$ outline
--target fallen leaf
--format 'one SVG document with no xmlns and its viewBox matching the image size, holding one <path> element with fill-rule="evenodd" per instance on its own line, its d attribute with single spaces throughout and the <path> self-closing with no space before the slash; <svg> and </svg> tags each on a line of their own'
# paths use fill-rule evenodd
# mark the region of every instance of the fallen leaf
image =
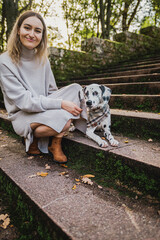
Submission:
<svg viewBox="0 0 160 240">
<path fill-rule="evenodd" d="M 149 140 L 148 138 L 148 142 L 152 142 L 154 141 L 150 138 Z"/>
<path fill-rule="evenodd" d="M 81 183 L 80 182 L 76 182 L 76 185 L 80 185 Z"/>
<path fill-rule="evenodd" d="M 82 180 L 82 182 L 90 185 L 93 185 L 93 182 L 91 181 L 92 180 L 87 177 L 83 177 Z"/>
<path fill-rule="evenodd" d="M 76 185 L 75 184 L 72 188 L 74 191 L 76 189 Z"/>
<path fill-rule="evenodd" d="M 46 170 L 50 170 L 52 168 L 47 164 L 46 163 L 45 168 Z"/>
<path fill-rule="evenodd" d="M 37 174 L 33 174 L 33 175 L 28 176 L 28 178 L 32 178 L 37 177 Z"/>
<path fill-rule="evenodd" d="M 64 175 L 68 174 L 68 172 L 64 172 L 66 171 L 59 173 L 60 176 L 64 176 Z"/>
<path fill-rule="evenodd" d="M 87 174 L 82 177 L 90 178 L 94 178 L 95 176 L 91 174 Z"/>
<path fill-rule="evenodd" d="M 123 142 L 127 143 L 130 141 L 127 140 Z"/>
<path fill-rule="evenodd" d="M 10 219 L 8 215 L 9 214 L 1 214 L 0 217 L 0 222 L 3 221 L 1 225 L 0 223 L 0 227 L 2 227 L 4 229 L 8 228 L 7 227 L 10 223 Z"/>
<path fill-rule="evenodd" d="M 49 174 L 46 172 L 37 172 L 38 177 L 39 176 L 45 177 Z"/>
<path fill-rule="evenodd" d="M 1 145 L 1 147 L 5 147 L 9 145 L 7 144 L 3 144 L 5 145 Z"/>
<path fill-rule="evenodd" d="M 79 182 L 81 180 L 79 179 L 75 179 L 76 182 Z"/>
<path fill-rule="evenodd" d="M 67 168 L 68 166 L 64 164 L 60 164 L 60 166 Z"/>
<path fill-rule="evenodd" d="M 27 158 L 29 159 L 29 160 L 34 158 L 34 156 L 31 156 Z"/>
<path fill-rule="evenodd" d="M 105 137 L 102 137 L 103 140 L 106 140 Z"/>
<path fill-rule="evenodd" d="M 98 186 L 99 189 L 103 189 L 103 187 L 99 185 Z"/>
</svg>

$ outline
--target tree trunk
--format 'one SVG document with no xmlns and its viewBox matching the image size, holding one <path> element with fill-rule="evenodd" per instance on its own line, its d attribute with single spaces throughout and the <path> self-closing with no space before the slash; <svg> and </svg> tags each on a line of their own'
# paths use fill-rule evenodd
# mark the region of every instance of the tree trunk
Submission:
<svg viewBox="0 0 160 240">
<path fill-rule="evenodd" d="M 110 35 L 110 25 L 111 11 L 111 1 L 113 0 L 108 0 L 107 8 L 107 12 L 106 27 L 106 38 L 109 39 Z"/>
<path fill-rule="evenodd" d="M 104 7 L 103 0 L 100 0 L 100 18 L 101 24 L 102 34 L 102 38 L 106 37 L 105 36 L 105 27 L 104 14 Z"/>
<path fill-rule="evenodd" d="M 127 30 L 128 30 L 127 22 L 128 12 L 130 4 L 128 1 L 125 1 L 124 6 L 124 8 L 122 16 L 122 30 L 123 32 Z"/>
</svg>

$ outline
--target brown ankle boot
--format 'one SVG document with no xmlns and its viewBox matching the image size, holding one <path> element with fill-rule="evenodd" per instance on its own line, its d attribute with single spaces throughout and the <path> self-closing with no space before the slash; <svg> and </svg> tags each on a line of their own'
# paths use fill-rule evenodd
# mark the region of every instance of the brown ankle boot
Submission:
<svg viewBox="0 0 160 240">
<path fill-rule="evenodd" d="M 67 158 L 64 154 L 62 150 L 61 145 L 62 138 L 53 137 L 52 141 L 51 146 L 48 147 L 49 152 L 53 155 L 53 160 L 58 163 L 63 164 L 67 162 Z"/>
<path fill-rule="evenodd" d="M 33 139 L 33 140 L 32 144 L 31 144 L 27 153 L 29 155 L 33 155 L 34 156 L 42 154 L 41 153 L 39 149 L 38 148 L 38 140 L 35 136 Z"/>
</svg>

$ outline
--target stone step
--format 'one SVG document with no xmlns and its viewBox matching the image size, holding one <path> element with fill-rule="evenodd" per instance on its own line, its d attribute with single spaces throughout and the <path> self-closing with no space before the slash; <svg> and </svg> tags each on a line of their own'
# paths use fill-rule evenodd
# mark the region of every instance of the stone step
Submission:
<svg viewBox="0 0 160 240">
<path fill-rule="evenodd" d="M 129 61 L 125 62 L 120 62 L 119 64 L 113 65 L 110 66 L 111 69 L 119 69 L 123 68 L 122 69 L 127 67 L 131 68 L 134 67 L 132 68 L 136 67 L 139 68 L 147 66 L 145 67 L 147 67 L 153 64 L 158 64 L 159 66 L 160 62 L 160 56 L 156 57 L 158 58 L 151 58 L 139 60 L 131 60 L 128 62 Z M 99 71 L 103 71 L 108 70 L 108 66 L 106 67 L 99 68 Z"/>
<path fill-rule="evenodd" d="M 127 71 L 138 70 L 152 68 L 159 68 L 160 66 L 160 59 L 156 64 L 155 61 L 151 61 L 147 63 L 146 61 L 145 65 L 143 61 L 142 64 L 135 64 L 131 62 L 132 63 L 128 63 L 125 65 L 123 65 L 123 63 L 118 64 L 120 65 L 112 66 L 113 65 L 109 66 L 108 66 L 105 68 L 96 69 L 96 72 L 92 74 L 87 74 L 86 73 L 85 78 L 90 78 L 95 76 L 100 77 L 104 75 L 102 74 L 106 74 L 115 72 L 119 71 L 120 72 Z M 74 79 L 82 79 L 85 77 L 81 77 L 77 76 L 78 77 L 74 77 Z"/>
<path fill-rule="evenodd" d="M 120 134 L 124 134 L 127 136 L 131 136 L 137 138 L 145 139 L 145 140 L 150 138 L 157 141 L 160 141 L 160 113 L 145 112 L 134 110 L 136 111 L 117 109 L 111 109 L 111 113 L 112 123 L 111 127 L 113 131 L 118 133 Z M 7 115 L 5 110 L 0 109 L 0 126 L 1 126 L 9 131 L 13 131 L 13 127 L 12 129 L 11 124 L 7 119 Z"/>
<path fill-rule="evenodd" d="M 122 76 L 137 75 L 146 74 L 155 73 L 159 73 L 160 71 L 160 63 L 158 67 L 157 67 L 136 69 L 128 70 L 126 69 L 122 70 L 121 68 L 121 71 L 116 71 L 119 69 L 114 69 L 114 71 L 111 71 L 97 74 L 91 75 L 89 75 L 85 76 L 85 80 L 87 76 L 88 79 L 93 78 L 98 78 L 111 77 Z M 83 79 L 82 77 L 81 79 Z"/>
<path fill-rule="evenodd" d="M 134 111 L 115 109 L 111 109 L 111 117 L 112 121 L 111 128 L 114 132 L 125 135 L 126 136 L 131 136 L 135 138 L 146 139 L 144 140 L 150 139 L 155 140 L 160 142 L 160 113 L 143 112 L 139 111 Z"/>
<path fill-rule="evenodd" d="M 137 82 L 133 83 L 120 83 L 110 84 L 106 84 L 107 87 L 111 88 L 112 92 L 112 94 L 136 94 L 150 94 L 148 95 L 156 94 L 160 94 L 160 82 Z"/>
<path fill-rule="evenodd" d="M 109 147 L 106 149 L 99 148 L 95 143 L 78 132 L 71 133 L 66 136 L 63 142 L 64 150 L 69 159 L 68 168 L 65 168 L 54 163 L 48 155 L 46 156 L 30 158 L 24 153 L 24 147 L 19 141 L 7 135 L 5 131 L 1 131 L 0 156 L 1 156 L 0 165 L 0 174 L 7 176 L 7 180 L 14 186 L 18 187 L 24 199 L 30 208 L 36 208 L 36 214 L 41 216 L 40 221 L 42 217 L 48 221 L 48 225 L 53 234 L 52 239 L 72 239 L 76 240 L 80 239 L 97 240 L 107 239 L 114 240 L 128 240 L 132 239 L 136 240 L 154 238 L 154 240 L 158 240 L 160 236 L 159 230 L 160 226 L 159 217 L 157 213 L 159 209 L 155 205 L 156 199 L 148 197 L 154 204 L 154 206 L 146 201 L 139 200 L 142 189 L 150 193 L 151 182 L 153 192 L 157 194 L 159 189 L 157 189 L 160 173 L 160 143 L 143 141 L 126 138 L 118 136 L 116 137 L 120 142 L 120 146 L 115 148 Z M 135 184 L 138 189 L 134 188 L 135 194 L 135 198 L 130 198 L 118 194 L 113 188 L 107 187 L 101 187 L 92 179 L 93 185 L 84 184 L 80 179 L 81 174 L 71 169 L 75 167 L 82 165 L 83 174 L 94 174 L 99 180 L 101 185 L 105 182 L 111 183 L 111 175 L 118 186 L 123 186 L 123 191 L 127 191 L 127 183 Z M 48 172 L 47 177 L 41 177 L 36 175 L 37 172 Z M 50 165 L 50 170 L 45 169 L 46 164 Z M 79 179 L 80 185 L 76 185 L 76 179 Z M 67 172 L 66 176 L 62 173 Z M 126 184 L 122 184 L 123 180 Z"/>
<path fill-rule="evenodd" d="M 112 94 L 110 101 L 110 106 L 111 108 L 115 108 L 129 110 L 139 110 L 149 112 L 160 112 L 160 95 L 139 95 L 133 94 L 135 95 L 129 94 L 121 94 L 123 95 L 117 94 Z"/>
<path fill-rule="evenodd" d="M 57 83 L 57 84 L 59 87 L 64 86 L 71 83 L 79 83 L 81 85 L 88 85 L 92 83 L 102 84 L 121 83 L 139 82 L 152 82 L 159 81 L 160 79 L 160 73 L 155 73 L 151 74 L 144 74 L 136 75 L 122 76 L 112 77 L 96 78 L 76 80 L 76 79 L 68 81 L 66 81 L 62 82 L 62 81 Z"/>
</svg>

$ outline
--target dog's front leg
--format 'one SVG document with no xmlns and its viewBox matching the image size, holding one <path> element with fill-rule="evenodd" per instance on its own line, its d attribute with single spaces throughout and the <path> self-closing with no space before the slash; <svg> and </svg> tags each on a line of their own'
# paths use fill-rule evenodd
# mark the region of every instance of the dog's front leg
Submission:
<svg viewBox="0 0 160 240">
<path fill-rule="evenodd" d="M 114 139 L 113 134 L 112 136 L 110 128 L 111 126 L 111 117 L 109 112 L 108 115 L 106 119 L 104 119 L 106 120 L 102 122 L 102 127 L 104 131 L 104 137 L 108 140 L 112 147 L 113 146 L 118 146 L 119 144 L 119 142 L 118 141 Z"/>
<path fill-rule="evenodd" d="M 86 133 L 87 137 L 98 143 L 99 146 L 104 148 L 108 146 L 107 142 L 104 140 L 100 138 L 102 137 L 100 137 L 94 133 L 94 132 L 96 128 L 97 127 L 89 127 L 88 129 L 87 127 Z"/>
</svg>

